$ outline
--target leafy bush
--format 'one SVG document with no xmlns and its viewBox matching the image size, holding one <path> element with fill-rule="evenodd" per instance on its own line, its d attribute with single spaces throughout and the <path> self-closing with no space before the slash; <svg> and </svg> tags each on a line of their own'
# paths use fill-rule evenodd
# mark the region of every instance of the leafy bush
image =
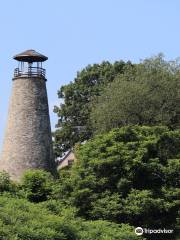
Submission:
<svg viewBox="0 0 180 240">
<path fill-rule="evenodd" d="M 24 175 L 22 181 L 22 186 L 25 192 L 27 199 L 33 202 L 39 202 L 47 200 L 50 195 L 52 191 L 52 187 L 53 181 L 51 174 L 45 171 L 41 170 L 28 170 Z"/>
<path fill-rule="evenodd" d="M 138 226 L 162 228 L 166 227 L 175 229 L 177 226 L 179 202 L 178 201 L 179 176 L 180 156 L 180 131 L 171 131 L 164 127 L 142 127 L 136 126 L 134 127 L 124 127 L 96 137 L 94 139 L 79 147 L 76 154 L 78 160 L 70 172 L 64 172 L 62 184 L 59 187 L 59 196 L 57 193 L 57 198 L 66 199 L 74 206 L 78 209 L 78 214 L 88 219 L 100 219 L 113 221 L 119 223 L 127 223 L 131 225 Z"/>
<path fill-rule="evenodd" d="M 47 209 L 35 204 L 27 202 L 26 200 L 20 199 L 15 199 L 11 198 L 11 199 L 4 197 L 0 197 L 0 204 L 1 208 L 0 215 L 0 219 L 2 223 L 2 228 L 0 232 L 2 236 L 10 232 L 12 239 L 33 240 L 67 240 L 72 240 L 76 239 L 76 232 L 73 226 L 69 225 L 64 220 L 64 219 L 57 216 L 51 214 Z M 6 231 L 3 231 L 3 225 L 6 225 Z"/>
<path fill-rule="evenodd" d="M 55 180 L 51 176 L 50 174 L 42 170 L 32 170 L 25 173 L 22 183 L 12 191 L 13 184 L 6 173 L 2 173 L 0 180 L 1 191 L 0 202 L 0 239 L 5 240 L 82 240 L 86 239 L 101 240 L 134 240 L 138 239 L 134 232 L 134 227 L 139 226 L 150 228 L 165 228 L 178 230 L 179 214 L 178 216 L 179 204 L 179 196 L 180 192 L 179 188 L 180 148 L 180 130 L 171 131 L 166 127 L 143 127 L 136 126 L 115 129 L 107 134 L 100 135 L 83 145 L 77 146 L 76 153 L 77 161 L 72 168 L 60 171 L 60 178 Z M 175 239 L 176 235 L 170 236 L 159 235 L 157 239 Z M 154 235 L 147 235 L 146 238 L 154 240 Z"/>
<path fill-rule="evenodd" d="M 124 224 L 120 225 L 117 225 L 117 224 L 99 220 L 100 221 L 93 221 L 85 222 L 82 227 L 80 233 L 80 240 L 105 240 L 139 240 L 139 237 L 135 235 L 134 230 L 134 228 Z M 141 238 L 141 240 L 145 239 L 143 238 Z"/>
<path fill-rule="evenodd" d="M 0 172 L 0 193 L 7 192 L 14 192 L 18 189 L 16 189 L 16 184 L 11 181 L 10 178 L 9 174 L 4 171 L 2 172 Z"/>
<path fill-rule="evenodd" d="M 135 235 L 133 228 L 127 225 L 122 226 L 104 221 L 90 222 L 86 222 L 79 218 L 75 218 L 74 212 L 67 209 L 62 211 L 61 215 L 55 215 L 44 206 L 45 202 L 37 204 L 31 203 L 24 199 L 17 199 L 0 196 L 0 205 L 1 209 L 0 214 L 0 239 L 3 240 L 85 240 L 83 239 L 92 240 L 128 240 L 126 239 L 136 240 L 138 239 Z"/>
</svg>

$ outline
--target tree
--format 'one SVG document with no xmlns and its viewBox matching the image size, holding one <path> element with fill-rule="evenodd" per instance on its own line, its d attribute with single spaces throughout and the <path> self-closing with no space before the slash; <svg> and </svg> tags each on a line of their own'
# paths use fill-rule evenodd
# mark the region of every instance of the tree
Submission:
<svg viewBox="0 0 180 240">
<path fill-rule="evenodd" d="M 129 68 L 122 74 L 117 76 L 117 78 L 111 83 L 106 86 L 102 94 L 93 102 L 92 106 L 91 117 L 90 117 L 95 133 L 101 133 L 106 132 L 116 127 L 119 127 L 127 125 L 165 125 L 171 128 L 180 128 L 180 80 L 180 67 L 179 62 L 168 62 L 164 60 L 162 55 L 157 56 L 157 57 L 144 60 L 141 64 Z"/>
<path fill-rule="evenodd" d="M 177 229 L 179 203 L 178 202 L 179 187 L 180 147 L 180 130 L 173 131 L 165 127 L 129 126 L 113 130 L 108 133 L 96 136 L 95 138 L 80 146 L 76 153 L 77 158 L 77 162 L 71 170 L 66 172 L 67 178 L 63 172 L 63 180 L 60 179 L 61 184 L 58 198 L 65 199 L 78 209 L 78 214 L 86 219 L 97 220 L 106 220 L 118 223 L 127 223 L 133 226 L 140 226 L 148 228 L 160 228 Z M 176 239 L 171 234 L 170 239 Z M 154 235 L 149 237 L 154 240 Z"/>
<path fill-rule="evenodd" d="M 84 141 L 90 138 L 92 134 L 92 130 L 89 119 L 90 111 L 90 104 L 95 96 L 99 96 L 103 88 L 107 83 L 112 82 L 117 75 L 123 73 L 126 67 L 132 64 L 128 62 L 119 61 L 112 64 L 108 62 L 103 62 L 100 64 L 89 65 L 80 72 L 78 72 L 76 77 L 73 82 L 67 85 L 62 86 L 58 92 L 58 97 L 64 101 L 59 105 L 61 106 L 56 106 L 54 110 L 58 117 L 57 129 L 54 133 L 54 148 L 56 157 L 61 156 L 65 152 L 73 147 L 75 143 Z"/>
</svg>

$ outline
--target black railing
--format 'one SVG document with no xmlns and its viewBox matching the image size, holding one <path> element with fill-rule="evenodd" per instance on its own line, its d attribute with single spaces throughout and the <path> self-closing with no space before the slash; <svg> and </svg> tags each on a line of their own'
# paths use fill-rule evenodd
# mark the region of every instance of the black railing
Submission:
<svg viewBox="0 0 180 240">
<path fill-rule="evenodd" d="M 42 68 L 38 67 L 30 67 L 26 70 L 21 70 L 18 68 L 17 67 L 14 71 L 14 77 L 41 77 L 45 78 L 46 72 L 46 70 Z"/>
</svg>

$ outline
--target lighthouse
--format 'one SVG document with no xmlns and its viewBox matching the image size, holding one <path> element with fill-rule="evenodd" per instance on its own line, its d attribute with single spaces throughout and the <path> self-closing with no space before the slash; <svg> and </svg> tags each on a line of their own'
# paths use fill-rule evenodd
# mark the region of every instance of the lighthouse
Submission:
<svg viewBox="0 0 180 240">
<path fill-rule="evenodd" d="M 19 181 L 26 170 L 33 169 L 43 169 L 55 174 L 56 168 L 53 153 L 52 140 L 50 122 L 48 102 L 46 86 L 46 72 L 41 64 L 49 58 L 33 50 L 28 50 L 13 57 L 18 61 L 18 66 L 14 71 L 12 90 L 9 106 L 8 118 L 7 123 L 2 151 L 0 159 L 0 171 L 4 171 L 8 172 L 11 178 L 16 181 Z"/>
</svg>

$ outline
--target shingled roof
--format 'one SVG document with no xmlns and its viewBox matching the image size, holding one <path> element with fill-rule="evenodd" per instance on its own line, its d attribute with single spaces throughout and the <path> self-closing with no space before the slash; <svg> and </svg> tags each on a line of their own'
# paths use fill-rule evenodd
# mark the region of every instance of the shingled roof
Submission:
<svg viewBox="0 0 180 240">
<path fill-rule="evenodd" d="M 16 61 L 31 62 L 43 62 L 47 60 L 49 58 L 39 53 L 32 49 L 29 50 L 27 50 L 21 53 L 14 56 L 13 59 L 18 60 Z"/>
</svg>

